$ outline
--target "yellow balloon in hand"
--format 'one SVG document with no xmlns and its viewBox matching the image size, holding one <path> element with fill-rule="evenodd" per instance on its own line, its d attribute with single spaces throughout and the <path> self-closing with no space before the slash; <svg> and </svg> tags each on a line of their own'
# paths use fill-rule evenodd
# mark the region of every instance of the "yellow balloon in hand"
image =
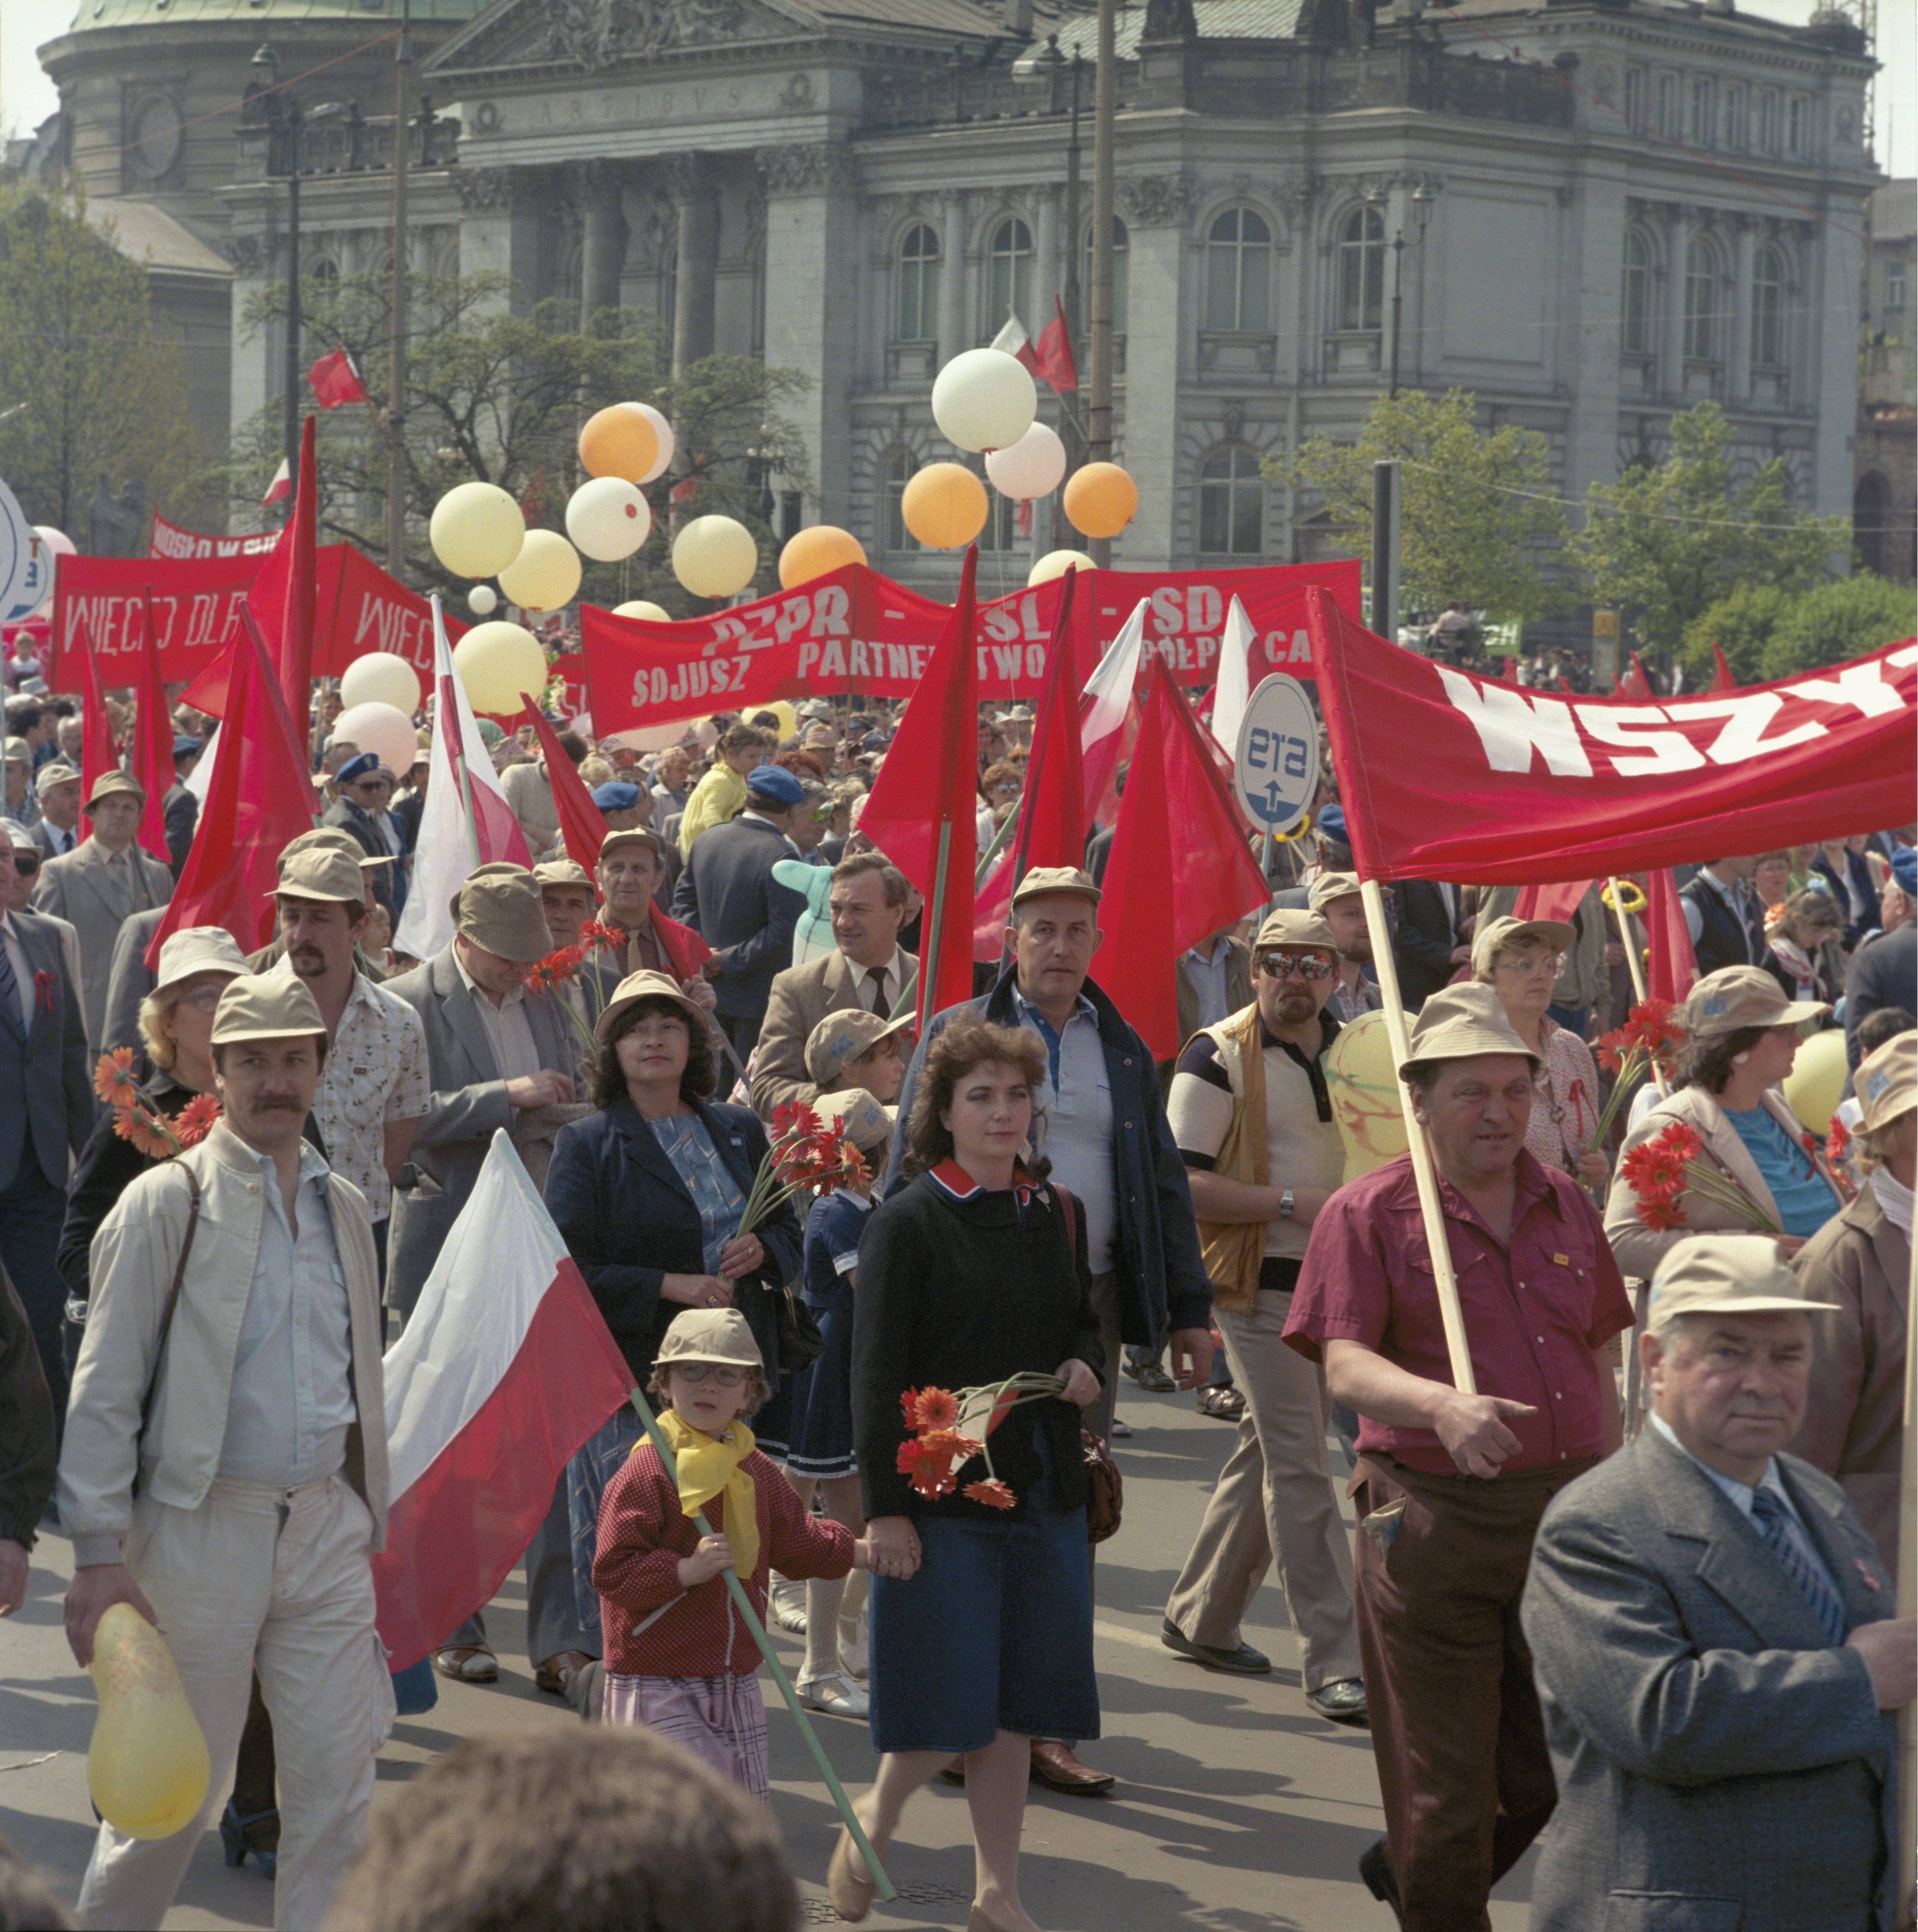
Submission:
<svg viewBox="0 0 1918 1932">
<path fill-rule="evenodd" d="M 90 1669 L 99 1697 L 99 1710 L 88 1755 L 88 1779 L 91 1798 L 100 1814 L 118 1830 L 137 1840 L 157 1840 L 171 1836 L 193 1821 L 204 1803 L 210 1780 L 210 1759 L 206 1741 L 184 1693 L 176 1667 L 162 1635 L 128 1604 L 111 1605 L 99 1621 Z"/>
<path fill-rule="evenodd" d="M 1408 1141 L 1388 1032 L 1383 1013 L 1374 1010 L 1341 1028 L 1325 1059 L 1329 1095 L 1346 1153 L 1342 1180 L 1347 1183 L 1407 1151 Z"/>
</svg>

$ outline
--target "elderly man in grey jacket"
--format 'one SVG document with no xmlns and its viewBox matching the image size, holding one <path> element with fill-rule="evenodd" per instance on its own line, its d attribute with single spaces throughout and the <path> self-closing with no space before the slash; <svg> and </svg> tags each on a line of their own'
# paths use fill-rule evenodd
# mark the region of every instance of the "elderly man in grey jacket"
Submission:
<svg viewBox="0 0 1918 1932">
<path fill-rule="evenodd" d="M 1890 1932 L 1896 1911 L 1893 1713 L 1914 1700 L 1918 1624 L 1894 1618 L 1893 1584 L 1842 1488 L 1809 1464 L 1782 1452 L 1802 1420 L 1821 1304 L 1808 1302 L 1770 1238 L 1704 1234 L 1680 1243 L 1660 1262 L 1641 1350 L 1653 1414 L 1635 1442 L 1565 1490 L 1543 1517 L 1522 1609 L 1560 1796 L 1533 1885 L 1533 1932 Z"/>
<path fill-rule="evenodd" d="M 229 982 L 216 1010 L 210 1039 L 223 1114 L 201 1144 L 133 1180 L 103 1224 L 91 1248 L 91 1294 L 61 1459 L 58 1496 L 77 1566 L 64 1616 L 74 1657 L 86 1665 L 104 1612 L 123 1604 L 162 1628 L 208 1745 L 213 1772 L 199 1819 L 169 1838 L 139 1840 L 103 1822 L 79 1898 L 81 1922 L 93 1928 L 157 1927 L 231 1777 L 256 1669 L 276 1735 L 281 1826 L 274 1905 L 276 1927 L 308 1931 L 322 1923 L 333 1885 L 362 1840 L 378 1750 L 394 1714 L 391 1684 L 377 1640 L 370 1556 L 383 1539 L 388 1487 L 379 1291 L 367 1202 L 302 1138 L 327 1046 L 313 995 L 298 980 L 244 975 Z"/>
</svg>

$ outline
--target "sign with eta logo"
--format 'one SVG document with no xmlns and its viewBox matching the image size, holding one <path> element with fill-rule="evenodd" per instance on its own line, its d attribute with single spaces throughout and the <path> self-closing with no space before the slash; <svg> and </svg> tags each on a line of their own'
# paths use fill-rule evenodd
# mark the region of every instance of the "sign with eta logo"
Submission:
<svg viewBox="0 0 1918 1932">
<path fill-rule="evenodd" d="M 1311 704 L 1302 682 L 1287 674 L 1274 674 L 1262 680 L 1252 693 L 1240 726 L 1235 757 L 1235 792 L 1255 827 L 1269 834 L 1280 836 L 1293 830 L 1309 809 L 1320 780 L 1317 724 Z"/>
</svg>

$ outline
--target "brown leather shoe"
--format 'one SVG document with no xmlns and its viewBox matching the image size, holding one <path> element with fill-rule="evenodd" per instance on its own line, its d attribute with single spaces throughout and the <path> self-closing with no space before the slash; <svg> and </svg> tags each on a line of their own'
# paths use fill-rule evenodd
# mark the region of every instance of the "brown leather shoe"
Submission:
<svg viewBox="0 0 1918 1932">
<path fill-rule="evenodd" d="M 567 1651 L 551 1656 L 535 1668 L 535 1686 L 542 1692 L 571 1701 L 569 1694 L 571 1680 L 593 1660 L 584 1654 L 576 1651 Z"/>
<path fill-rule="evenodd" d="M 1101 1795 L 1110 1790 L 1116 1781 L 1112 1774 L 1101 1773 L 1080 1762 L 1068 1744 L 1056 1741 L 1034 1738 L 1031 1742 L 1031 1775 L 1054 1790 L 1072 1795 L 1086 1796 Z"/>
</svg>

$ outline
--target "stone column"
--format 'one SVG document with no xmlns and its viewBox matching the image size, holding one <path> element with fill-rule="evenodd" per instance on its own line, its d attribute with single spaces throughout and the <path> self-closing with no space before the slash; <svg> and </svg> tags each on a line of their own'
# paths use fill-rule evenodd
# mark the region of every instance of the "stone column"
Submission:
<svg viewBox="0 0 1918 1932">
<path fill-rule="evenodd" d="M 454 172 L 463 210 L 460 229 L 459 267 L 462 276 L 495 273 L 512 278 L 514 293 L 502 298 L 500 306 L 522 310 L 530 307 L 541 285 L 539 266 L 543 229 L 549 221 L 558 185 L 550 172 L 501 167 L 461 168 Z"/>
<path fill-rule="evenodd" d="M 1752 274 L 1755 251 L 1755 218 L 1741 214 L 1733 217 L 1733 248 L 1728 297 L 1725 306 L 1729 335 L 1725 344 L 1727 370 L 1727 403 L 1736 405 L 1749 400 L 1752 386 Z"/>
<path fill-rule="evenodd" d="M 1621 291 L 1625 240 L 1630 210 L 1626 194 L 1629 163 L 1593 147 L 1584 158 L 1582 190 L 1560 202 L 1558 230 L 1563 238 L 1560 283 L 1566 296 L 1557 336 L 1552 379 L 1571 399 L 1565 430 L 1563 494 L 1582 500 L 1590 482 L 1612 481 L 1617 473 L 1621 395 Z"/>
<path fill-rule="evenodd" d="M 582 164 L 578 196 L 583 213 L 581 288 L 583 322 L 601 310 L 621 305 L 620 286 L 627 244 L 621 173 L 616 164 L 601 160 Z"/>
<path fill-rule="evenodd" d="M 972 344 L 967 325 L 969 286 L 967 247 L 968 198 L 964 190 L 949 190 L 940 194 L 941 254 L 939 315 L 939 358 L 941 366 Z"/>
<path fill-rule="evenodd" d="M 677 241 L 672 369 L 676 378 L 688 365 L 713 352 L 715 334 L 715 287 L 719 241 L 719 206 L 716 173 L 708 157 L 695 154 L 673 157 L 667 177 L 677 213 Z"/>
<path fill-rule="evenodd" d="M 1658 388 L 1662 393 L 1683 399 L 1685 389 L 1685 325 L 1686 256 L 1692 231 L 1688 211 L 1678 204 L 1667 204 L 1663 207 L 1665 297 Z"/>
<path fill-rule="evenodd" d="M 1032 307 L 1035 313 L 1022 319 L 1035 342 L 1044 327 L 1053 320 L 1055 292 L 1063 285 L 1063 265 L 1060 254 L 1060 189 L 1048 183 L 1034 188 L 1032 196 L 1036 215 Z"/>
<path fill-rule="evenodd" d="M 1819 226 L 1803 220 L 1794 224 L 1796 263 L 1789 296 L 1804 319 L 1803 346 L 1795 356 L 1789 386 L 1791 401 L 1810 404 L 1815 429 L 1814 461 L 1806 508 L 1824 515 L 1849 515 L 1855 486 L 1853 449 L 1857 425 L 1857 332 L 1853 318 L 1863 268 L 1862 239 L 1847 227 L 1828 220 Z M 1796 333 L 1788 326 L 1787 340 Z"/>
<path fill-rule="evenodd" d="M 1188 225 L 1195 197 L 1192 178 L 1183 173 L 1119 180 L 1116 207 L 1128 229 L 1129 297 L 1122 415 L 1115 425 L 1116 456 L 1139 484 L 1141 504 L 1134 522 L 1117 542 L 1114 562 L 1131 569 L 1173 564 L 1173 505 L 1191 481 L 1179 474 L 1180 382 L 1189 359 L 1184 351 L 1195 314 L 1187 295 Z"/>
</svg>

